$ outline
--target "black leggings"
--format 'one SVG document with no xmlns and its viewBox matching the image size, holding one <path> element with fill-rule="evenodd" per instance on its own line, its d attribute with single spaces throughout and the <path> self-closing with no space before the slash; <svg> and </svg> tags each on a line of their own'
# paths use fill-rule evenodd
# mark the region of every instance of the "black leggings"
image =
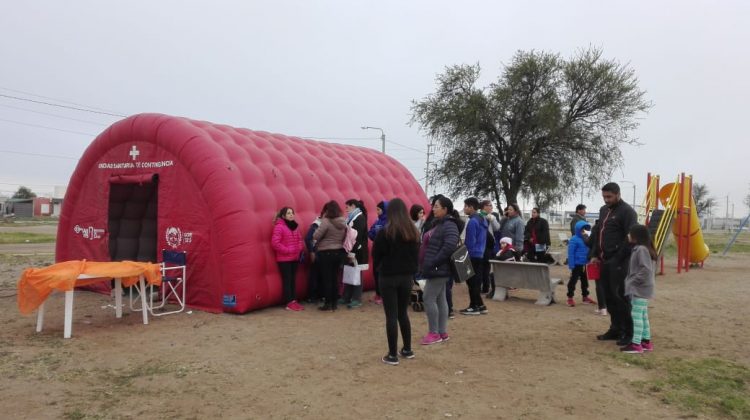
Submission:
<svg viewBox="0 0 750 420">
<path fill-rule="evenodd" d="M 337 304 L 338 296 L 338 276 L 339 270 L 343 263 L 346 254 L 343 249 L 333 250 L 318 251 L 316 258 L 319 265 L 319 274 L 320 286 L 322 287 L 326 301 L 325 305 L 335 308 Z"/>
<path fill-rule="evenodd" d="M 582 296 L 586 298 L 589 294 L 588 286 L 589 286 L 587 275 L 584 269 L 585 266 L 581 265 L 575 265 L 570 277 L 569 281 L 567 285 L 567 298 L 573 298 L 574 296 L 577 281 L 580 279 L 581 285 Z"/>
<path fill-rule="evenodd" d="M 280 274 L 281 274 L 284 304 L 287 304 L 296 299 L 296 274 L 298 263 L 297 261 L 285 261 L 283 262 L 279 261 L 278 263 Z"/>
<path fill-rule="evenodd" d="M 390 356 L 397 356 L 398 330 L 397 323 L 400 327 L 404 350 L 411 350 L 411 329 L 408 311 L 413 280 L 413 275 L 407 274 L 405 275 L 382 275 L 380 278 L 380 288 L 386 320 L 386 333 L 388 342 L 389 352 Z"/>
</svg>

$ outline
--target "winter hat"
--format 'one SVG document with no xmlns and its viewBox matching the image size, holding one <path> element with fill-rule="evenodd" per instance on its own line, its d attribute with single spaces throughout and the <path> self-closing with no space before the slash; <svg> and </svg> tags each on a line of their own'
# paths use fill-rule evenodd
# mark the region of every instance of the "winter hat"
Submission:
<svg viewBox="0 0 750 420">
<path fill-rule="evenodd" d="M 509 245 L 512 246 L 513 242 L 511 238 L 509 237 L 502 237 L 504 238 L 500 239 L 500 244 L 502 244 L 504 243 Z"/>
</svg>

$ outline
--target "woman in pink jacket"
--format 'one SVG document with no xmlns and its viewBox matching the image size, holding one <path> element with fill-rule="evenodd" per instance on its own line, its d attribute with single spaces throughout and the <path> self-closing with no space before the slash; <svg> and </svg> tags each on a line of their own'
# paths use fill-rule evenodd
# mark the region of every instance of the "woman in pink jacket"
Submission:
<svg viewBox="0 0 750 420">
<path fill-rule="evenodd" d="M 293 209 L 289 207 L 283 207 L 277 214 L 272 236 L 271 243 L 273 249 L 276 255 L 276 259 L 282 279 L 283 295 L 287 310 L 296 311 L 304 310 L 304 307 L 299 304 L 296 299 L 296 273 L 303 249 L 303 244 L 302 237 L 295 218 L 295 214 Z"/>
</svg>

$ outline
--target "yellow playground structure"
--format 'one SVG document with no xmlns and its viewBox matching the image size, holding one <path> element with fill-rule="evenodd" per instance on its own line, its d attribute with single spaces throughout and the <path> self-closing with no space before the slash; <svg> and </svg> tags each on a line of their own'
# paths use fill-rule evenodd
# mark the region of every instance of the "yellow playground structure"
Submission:
<svg viewBox="0 0 750 420">
<path fill-rule="evenodd" d="M 702 264 L 709 255 L 709 249 L 704 240 L 692 192 L 692 176 L 680 175 L 675 182 L 660 186 L 660 176 L 648 173 L 648 186 L 647 191 L 639 217 L 639 221 L 649 227 L 656 252 L 660 255 L 661 267 L 660 271 L 663 275 L 663 249 L 670 229 L 676 241 L 678 255 L 678 274 L 683 268 L 686 272 L 692 264 Z"/>
</svg>

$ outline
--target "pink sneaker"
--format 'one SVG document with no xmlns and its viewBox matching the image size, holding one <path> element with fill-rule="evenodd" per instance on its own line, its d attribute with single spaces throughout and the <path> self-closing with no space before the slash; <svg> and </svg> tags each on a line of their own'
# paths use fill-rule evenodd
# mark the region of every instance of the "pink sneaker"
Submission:
<svg viewBox="0 0 750 420">
<path fill-rule="evenodd" d="M 294 301 L 289 302 L 287 306 L 286 307 L 287 310 L 296 311 L 303 311 L 304 309 L 304 307 L 299 304 L 296 300 L 292 300 Z"/>
<path fill-rule="evenodd" d="M 641 354 L 643 353 L 643 349 L 641 345 L 639 344 L 629 343 L 629 344 L 621 348 L 620 351 L 624 353 L 633 354 Z"/>
<path fill-rule="evenodd" d="M 649 352 L 653 351 L 653 344 L 651 340 L 642 340 L 641 343 L 642 350 L 645 352 Z"/>
<path fill-rule="evenodd" d="M 421 342 L 422 345 L 429 345 L 438 343 L 443 341 L 443 340 L 439 334 L 430 332 L 425 336 L 424 337 Z"/>
<path fill-rule="evenodd" d="M 439 334 L 442 341 L 446 341 L 450 340 L 450 336 L 446 333 L 442 333 L 440 334 Z"/>
<path fill-rule="evenodd" d="M 585 296 L 584 298 L 583 296 L 582 303 L 585 304 L 596 304 L 598 303 L 587 296 Z"/>
<path fill-rule="evenodd" d="M 374 303 L 378 305 L 382 305 L 382 299 L 381 297 L 376 295 L 373 300 Z"/>
<path fill-rule="evenodd" d="M 567 305 L 571 307 L 573 307 L 575 306 L 575 302 L 573 298 L 572 297 L 567 299 Z"/>
</svg>

